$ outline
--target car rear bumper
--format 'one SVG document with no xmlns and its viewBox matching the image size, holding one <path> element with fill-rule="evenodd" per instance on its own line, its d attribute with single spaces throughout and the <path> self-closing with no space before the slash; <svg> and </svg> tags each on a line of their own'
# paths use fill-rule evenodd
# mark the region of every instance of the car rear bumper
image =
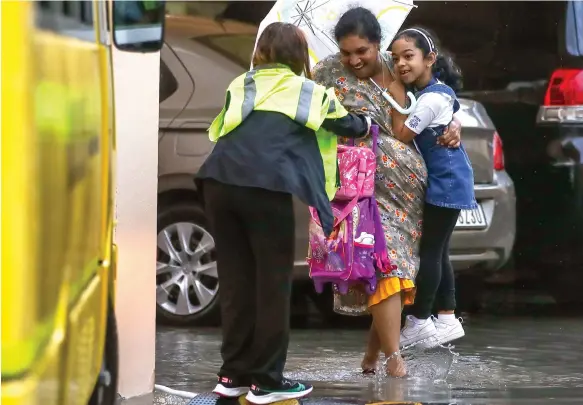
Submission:
<svg viewBox="0 0 583 405">
<path fill-rule="evenodd" d="M 478 267 L 487 270 L 497 270 L 507 262 L 511 254 L 515 239 L 516 231 L 516 199 L 513 181 L 505 171 L 499 171 L 494 173 L 494 180 L 492 184 L 475 184 L 475 192 L 477 201 L 482 205 L 488 226 L 481 230 L 466 230 L 458 229 L 453 232 L 450 248 L 450 257 L 455 270 L 462 271 Z"/>
</svg>

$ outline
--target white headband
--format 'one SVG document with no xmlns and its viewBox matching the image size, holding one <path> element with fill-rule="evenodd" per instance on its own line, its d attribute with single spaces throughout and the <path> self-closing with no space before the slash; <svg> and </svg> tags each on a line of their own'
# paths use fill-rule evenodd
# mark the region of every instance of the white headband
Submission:
<svg viewBox="0 0 583 405">
<path fill-rule="evenodd" d="M 401 32 L 403 33 L 407 31 L 413 31 L 418 33 L 422 35 L 426 40 L 429 46 L 430 51 L 435 52 L 437 55 L 437 51 L 432 40 L 424 33 L 420 30 L 414 28 L 405 29 L 405 30 Z"/>
</svg>

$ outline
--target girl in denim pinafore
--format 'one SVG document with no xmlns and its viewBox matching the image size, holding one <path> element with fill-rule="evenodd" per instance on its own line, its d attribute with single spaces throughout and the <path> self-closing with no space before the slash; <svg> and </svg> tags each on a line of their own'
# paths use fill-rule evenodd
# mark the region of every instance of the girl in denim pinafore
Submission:
<svg viewBox="0 0 583 405">
<path fill-rule="evenodd" d="M 455 92 L 461 88 L 461 74 L 451 59 L 437 49 L 434 38 L 427 31 L 417 28 L 410 28 L 398 33 L 391 46 L 395 67 L 403 83 L 416 92 L 417 104 L 411 113 L 393 124 L 394 136 L 404 142 L 413 142 L 425 160 L 428 174 L 428 186 L 425 197 L 420 252 L 420 266 L 416 281 L 416 295 L 400 337 L 401 347 L 416 344 L 429 348 L 463 337 L 465 333 L 460 321 L 455 318 L 455 283 L 453 270 L 449 258 L 449 242 L 461 210 L 477 208 L 477 204 L 474 196 L 472 167 L 463 145 L 453 148 L 442 145 L 437 140 L 460 107 Z M 431 316 L 434 305 L 439 313 L 437 319 Z"/>
</svg>

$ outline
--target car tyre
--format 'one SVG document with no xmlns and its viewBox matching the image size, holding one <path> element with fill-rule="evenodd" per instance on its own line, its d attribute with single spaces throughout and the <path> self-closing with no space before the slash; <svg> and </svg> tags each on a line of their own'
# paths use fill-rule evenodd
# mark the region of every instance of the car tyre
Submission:
<svg viewBox="0 0 583 405">
<path fill-rule="evenodd" d="M 160 248 L 160 243 L 162 232 L 182 224 L 181 227 L 192 226 L 195 230 L 191 239 L 201 239 L 198 243 L 203 244 L 205 238 L 212 238 L 203 209 L 196 203 L 187 203 L 161 205 L 158 210 L 158 217 L 157 232 L 158 238 L 157 261 L 157 303 L 156 308 L 157 320 L 163 323 L 178 326 L 217 326 L 220 322 L 220 313 L 218 279 L 216 279 L 216 285 L 210 285 L 206 284 L 206 288 L 213 291 L 213 296 L 210 302 L 205 305 L 199 302 L 196 313 L 178 313 L 168 310 L 168 304 L 161 304 L 159 290 L 165 279 L 159 273 L 160 263 L 167 263 L 169 258 L 165 251 Z M 216 277 L 216 256 L 214 252 L 214 239 L 212 239 L 212 251 L 205 254 L 206 265 L 213 259 L 215 264 L 215 273 L 212 277 Z M 192 247 L 192 251 L 198 250 L 198 246 Z M 191 291 L 190 297 L 197 297 L 193 295 Z"/>
</svg>

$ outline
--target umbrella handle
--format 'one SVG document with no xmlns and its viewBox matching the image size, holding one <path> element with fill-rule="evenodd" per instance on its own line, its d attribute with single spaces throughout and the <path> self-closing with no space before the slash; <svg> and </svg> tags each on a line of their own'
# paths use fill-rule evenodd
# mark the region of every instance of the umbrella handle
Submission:
<svg viewBox="0 0 583 405">
<path fill-rule="evenodd" d="M 407 95 L 410 101 L 410 105 L 408 108 L 404 108 L 399 105 L 388 93 L 389 92 L 383 91 L 382 94 L 386 101 L 390 103 L 396 110 L 402 114 L 409 114 L 415 108 L 417 101 L 415 97 L 412 92 L 407 92 Z"/>
</svg>

